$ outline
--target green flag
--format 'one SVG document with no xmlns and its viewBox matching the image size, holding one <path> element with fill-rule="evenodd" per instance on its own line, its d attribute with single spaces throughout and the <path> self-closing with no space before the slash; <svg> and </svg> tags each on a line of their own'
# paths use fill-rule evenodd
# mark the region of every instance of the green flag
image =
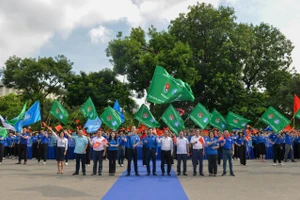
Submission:
<svg viewBox="0 0 300 200">
<path fill-rule="evenodd" d="M 214 127 L 219 129 L 220 130 L 228 129 L 230 128 L 227 123 L 224 117 L 215 109 L 214 109 L 211 116 L 211 120 L 210 124 Z"/>
<path fill-rule="evenodd" d="M 1 135 L 4 139 L 7 135 L 8 134 L 6 129 L 0 126 L 0 137 Z"/>
<path fill-rule="evenodd" d="M 161 118 L 165 123 L 172 131 L 172 132 L 176 133 L 177 136 L 179 132 L 184 130 L 185 128 L 183 119 L 182 119 L 177 110 L 176 111 L 172 105 L 170 105 L 165 111 L 163 114 Z"/>
<path fill-rule="evenodd" d="M 147 97 L 146 96 L 147 100 L 153 103 L 160 104 L 170 103 L 176 101 L 189 101 L 193 102 L 194 100 L 194 96 L 192 91 L 189 85 L 181 80 L 180 79 L 176 79 L 169 74 L 165 69 L 159 66 L 156 66 L 156 67 L 150 86 Z"/>
<path fill-rule="evenodd" d="M 200 127 L 203 129 L 205 129 L 208 124 L 209 124 L 211 119 L 211 115 L 207 110 L 202 104 L 198 103 L 190 114 L 189 113 L 189 118 Z"/>
<path fill-rule="evenodd" d="M 50 113 L 57 119 L 64 124 L 67 125 L 68 121 L 68 117 L 69 115 L 65 108 L 57 101 L 55 99 L 51 108 Z"/>
<path fill-rule="evenodd" d="M 237 128 L 241 129 L 246 127 L 246 125 L 251 121 L 240 116 L 234 113 L 229 111 L 226 117 L 226 120 L 229 125 L 235 128 Z"/>
<path fill-rule="evenodd" d="M 12 125 L 15 125 L 19 120 L 23 119 L 26 111 L 27 103 L 26 101 L 25 103 L 20 114 L 15 118 L 10 120 L 7 120 L 8 123 Z"/>
<path fill-rule="evenodd" d="M 290 122 L 287 118 L 280 113 L 274 108 L 271 105 L 265 112 L 260 119 L 263 122 L 268 125 L 272 127 L 273 131 L 276 133 L 278 133 L 287 126 Z"/>
<path fill-rule="evenodd" d="M 295 117 L 299 119 L 300 119 L 300 109 L 296 112 Z"/>
<path fill-rule="evenodd" d="M 100 116 L 100 118 L 104 124 L 105 124 L 109 127 L 115 132 L 122 123 L 121 117 L 120 117 L 119 113 L 109 106 L 107 107 L 106 107 L 104 111 Z"/>
<path fill-rule="evenodd" d="M 81 112 L 82 112 L 85 118 L 88 118 L 92 120 L 96 119 L 97 115 L 98 115 L 93 102 L 91 98 L 89 97 L 86 101 L 82 106 L 81 108 Z"/>
<path fill-rule="evenodd" d="M 156 127 L 160 127 L 160 123 L 157 122 L 148 108 L 148 107 L 143 104 L 138 111 L 134 116 L 134 119 L 138 120 L 140 122 L 148 127 L 152 128 Z"/>
</svg>

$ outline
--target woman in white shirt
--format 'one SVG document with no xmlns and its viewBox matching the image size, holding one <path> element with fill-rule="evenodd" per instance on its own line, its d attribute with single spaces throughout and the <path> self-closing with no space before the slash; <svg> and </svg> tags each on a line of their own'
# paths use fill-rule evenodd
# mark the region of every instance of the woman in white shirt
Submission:
<svg viewBox="0 0 300 200">
<path fill-rule="evenodd" d="M 57 165 L 57 170 L 58 168 L 57 174 L 63 174 L 64 170 L 64 158 L 66 154 L 68 147 L 68 139 L 64 137 L 64 133 L 62 130 L 59 134 L 59 137 L 49 126 L 49 128 L 52 132 L 55 137 L 56 137 L 57 141 L 56 155 Z"/>
</svg>

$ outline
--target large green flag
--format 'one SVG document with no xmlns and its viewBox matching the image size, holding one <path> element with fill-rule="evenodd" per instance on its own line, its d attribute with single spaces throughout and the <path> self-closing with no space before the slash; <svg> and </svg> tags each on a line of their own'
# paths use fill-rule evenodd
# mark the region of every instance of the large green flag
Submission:
<svg viewBox="0 0 300 200">
<path fill-rule="evenodd" d="M 193 121 L 200 127 L 203 129 L 207 128 L 206 127 L 210 122 L 211 118 L 211 114 L 209 112 L 202 104 L 198 103 L 190 114 L 189 113 L 189 118 Z"/>
<path fill-rule="evenodd" d="M 19 120 L 23 119 L 26 111 L 27 103 L 26 101 L 22 109 L 22 110 L 19 115 L 15 118 L 10 120 L 7 120 L 8 123 L 12 125 L 15 125 Z"/>
<path fill-rule="evenodd" d="M 122 123 L 121 117 L 120 117 L 119 113 L 109 106 L 107 107 L 106 107 L 104 111 L 100 116 L 100 118 L 104 124 L 105 124 L 109 127 L 115 132 Z"/>
<path fill-rule="evenodd" d="M 61 122 L 66 125 L 67 125 L 68 121 L 68 117 L 69 115 L 67 111 L 59 102 L 55 100 L 53 103 L 52 107 L 51 108 L 50 113 Z"/>
<path fill-rule="evenodd" d="M 0 137 L 1 135 L 4 139 L 7 135 L 8 134 L 6 129 L 0 126 Z"/>
<path fill-rule="evenodd" d="M 134 119 L 138 120 L 140 122 L 148 127 L 152 128 L 156 127 L 160 127 L 160 123 L 157 122 L 148 108 L 148 107 L 143 104 L 138 111 L 134 116 Z"/>
<path fill-rule="evenodd" d="M 250 120 L 243 118 L 243 117 L 236 114 L 230 111 L 229 111 L 226 117 L 226 120 L 229 125 L 235 128 L 237 128 L 241 129 L 246 127 L 246 126 L 250 121 Z"/>
<path fill-rule="evenodd" d="M 272 127 L 273 131 L 276 133 L 278 133 L 283 129 L 289 124 L 290 124 L 290 121 L 284 116 L 274 108 L 271 105 L 265 112 L 260 119 L 263 122 L 268 125 Z"/>
<path fill-rule="evenodd" d="M 172 131 L 178 135 L 179 132 L 184 130 L 185 128 L 183 119 L 182 119 L 177 110 L 176 111 L 172 105 L 170 105 L 165 111 L 162 116 L 161 118 L 165 123 Z"/>
<path fill-rule="evenodd" d="M 300 119 L 300 109 L 296 112 L 295 117 L 299 119 Z"/>
<path fill-rule="evenodd" d="M 210 124 L 214 127 L 220 129 L 218 130 L 230 129 L 230 128 L 227 123 L 224 117 L 215 109 L 214 109 L 212 113 L 211 118 Z"/>
<path fill-rule="evenodd" d="M 91 98 L 89 97 L 86 101 L 82 106 L 81 108 L 81 112 L 82 112 L 85 118 L 88 118 L 92 120 L 96 119 L 97 115 L 98 115 L 93 102 Z"/>
<path fill-rule="evenodd" d="M 189 101 L 193 102 L 194 100 L 194 96 L 192 91 L 189 85 L 181 80 L 180 79 L 176 79 L 169 74 L 165 69 L 157 65 L 148 91 L 147 100 L 153 103 L 160 104 L 170 103 L 176 101 Z"/>
</svg>

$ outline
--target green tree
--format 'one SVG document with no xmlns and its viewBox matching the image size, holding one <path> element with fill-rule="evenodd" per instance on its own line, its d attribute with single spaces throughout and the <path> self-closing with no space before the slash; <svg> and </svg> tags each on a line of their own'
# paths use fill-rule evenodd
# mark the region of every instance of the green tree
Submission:
<svg viewBox="0 0 300 200">
<path fill-rule="evenodd" d="M 24 104 L 23 97 L 20 95 L 16 95 L 12 93 L 8 95 L 0 97 L 0 112 L 4 119 L 5 118 L 10 119 L 14 118 L 18 116 L 22 109 Z"/>
<path fill-rule="evenodd" d="M 3 82 L 5 86 L 9 87 L 13 87 L 21 91 L 25 99 L 29 99 L 33 102 L 37 100 L 40 100 L 42 120 L 44 120 L 43 113 L 43 108 L 45 99 L 50 95 L 59 96 L 64 94 L 64 87 L 67 76 L 68 77 L 72 74 L 71 72 L 73 63 L 68 60 L 64 55 L 60 55 L 54 58 L 51 57 L 47 58 L 41 58 L 37 59 L 33 58 L 28 58 L 22 59 L 15 56 L 9 58 L 5 63 L 5 68 L 3 74 L 4 75 Z"/>
</svg>

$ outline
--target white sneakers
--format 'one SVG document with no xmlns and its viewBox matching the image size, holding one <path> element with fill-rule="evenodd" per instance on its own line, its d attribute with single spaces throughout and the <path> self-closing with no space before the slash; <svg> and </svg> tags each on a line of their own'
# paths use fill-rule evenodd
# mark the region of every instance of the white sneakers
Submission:
<svg viewBox="0 0 300 200">
<path fill-rule="evenodd" d="M 3 162 L 0 162 L 0 166 L 2 163 Z"/>
<path fill-rule="evenodd" d="M 46 165 L 46 162 L 43 162 L 43 165 Z"/>
<path fill-rule="evenodd" d="M 283 166 L 284 166 L 284 163 L 279 163 Z"/>
<path fill-rule="evenodd" d="M 121 168 L 122 167 L 125 165 L 121 164 Z"/>
<path fill-rule="evenodd" d="M 281 166 L 284 166 L 284 163 L 280 163 Z M 273 163 L 273 166 L 276 166 L 276 163 Z"/>
<path fill-rule="evenodd" d="M 68 166 L 68 162 L 66 162 L 65 165 Z"/>
<path fill-rule="evenodd" d="M 276 163 L 273 163 L 273 166 L 276 166 Z"/>
</svg>

